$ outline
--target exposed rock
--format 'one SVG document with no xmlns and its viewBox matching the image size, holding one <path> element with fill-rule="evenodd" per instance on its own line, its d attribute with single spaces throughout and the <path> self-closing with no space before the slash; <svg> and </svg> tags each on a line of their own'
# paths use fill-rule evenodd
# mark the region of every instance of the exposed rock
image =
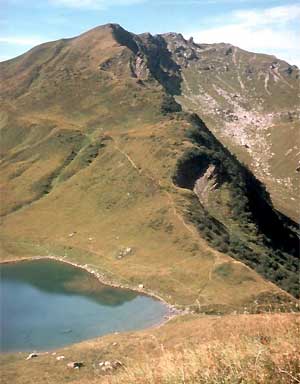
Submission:
<svg viewBox="0 0 300 384">
<path fill-rule="evenodd" d="M 194 40 L 192 36 L 191 36 L 188 41 L 189 44 L 194 44 Z"/>
<path fill-rule="evenodd" d="M 36 353 L 31 353 L 27 356 L 26 360 L 27 360 L 38 357 L 38 354 Z"/>
<path fill-rule="evenodd" d="M 105 372 L 110 371 L 114 370 L 113 369 L 113 367 L 111 366 L 102 366 L 101 370 Z"/>
<path fill-rule="evenodd" d="M 122 367 L 123 365 L 123 363 L 118 360 L 116 360 L 112 362 L 112 365 L 114 369 L 119 368 L 117 367 Z"/>
<path fill-rule="evenodd" d="M 135 58 L 135 63 L 132 63 L 132 71 L 134 76 L 141 80 L 145 80 L 149 79 L 150 73 L 147 63 L 144 58 L 140 55 L 137 55 L 136 60 Z"/>
<path fill-rule="evenodd" d="M 115 360 L 111 361 L 103 361 L 99 362 L 99 366 L 103 372 L 107 372 L 112 371 L 123 366 L 123 363 L 118 360 Z"/>
<path fill-rule="evenodd" d="M 62 355 L 61 356 L 57 356 L 56 359 L 57 360 L 59 361 L 64 359 L 66 357 Z"/>
<path fill-rule="evenodd" d="M 67 364 L 67 367 L 75 369 L 79 369 L 79 368 L 83 367 L 84 363 L 83 365 L 83 362 L 71 362 Z"/>
<path fill-rule="evenodd" d="M 133 251 L 134 250 L 130 247 L 125 247 L 127 248 L 120 249 L 118 253 L 117 258 L 120 259 L 132 253 Z"/>
<path fill-rule="evenodd" d="M 143 289 L 144 287 L 144 285 L 143 284 L 139 284 L 138 287 L 139 289 Z"/>
<path fill-rule="evenodd" d="M 216 187 L 217 183 L 217 179 L 215 173 L 215 169 L 216 169 L 215 165 L 211 164 L 207 167 L 207 168 L 205 172 L 196 180 L 193 190 L 198 197 L 200 202 L 205 205 L 206 205 L 208 198 L 208 193 Z"/>
<path fill-rule="evenodd" d="M 233 51 L 232 47 L 231 47 L 227 49 L 225 53 L 226 56 L 230 55 L 234 52 Z"/>
</svg>

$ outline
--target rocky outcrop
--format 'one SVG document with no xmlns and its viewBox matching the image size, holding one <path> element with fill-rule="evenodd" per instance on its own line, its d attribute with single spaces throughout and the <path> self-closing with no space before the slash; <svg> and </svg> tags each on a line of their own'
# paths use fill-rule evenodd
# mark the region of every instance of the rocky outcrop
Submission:
<svg viewBox="0 0 300 384">
<path fill-rule="evenodd" d="M 216 168 L 214 164 L 210 164 L 204 174 L 196 180 L 193 190 L 198 197 L 201 203 L 205 206 L 207 202 L 209 196 L 209 192 L 214 189 L 217 185 L 217 177 L 215 172 Z"/>
<path fill-rule="evenodd" d="M 112 361 L 103 361 L 99 362 L 99 366 L 101 370 L 102 371 L 106 373 L 112 372 L 113 371 L 119 368 L 123 367 L 123 363 L 118 360 L 114 360 Z"/>
<path fill-rule="evenodd" d="M 34 352 L 35 353 L 31 353 L 27 356 L 26 360 L 30 360 L 30 359 L 38 357 L 38 354 Z"/>
</svg>

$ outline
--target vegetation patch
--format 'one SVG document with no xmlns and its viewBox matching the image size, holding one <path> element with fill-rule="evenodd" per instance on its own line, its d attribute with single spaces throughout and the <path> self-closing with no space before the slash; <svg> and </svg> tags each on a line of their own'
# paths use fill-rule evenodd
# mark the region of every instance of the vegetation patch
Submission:
<svg viewBox="0 0 300 384">
<path fill-rule="evenodd" d="M 216 194 L 213 189 L 208 192 L 210 196 L 208 203 L 204 204 L 200 201 L 196 194 L 189 196 L 189 204 L 186 208 L 186 215 L 197 227 L 202 236 L 215 248 L 238 259 L 295 296 L 299 298 L 299 284 L 298 280 L 299 266 L 299 245 L 297 225 L 274 209 L 266 189 L 251 173 L 247 168 L 239 163 L 214 137 L 208 130 L 204 124 L 196 115 L 186 117 L 192 122 L 192 128 L 186 132 L 186 137 L 193 143 L 193 147 L 186 150 L 183 155 L 177 162 L 173 177 L 174 183 L 181 187 L 193 190 L 198 179 L 201 178 L 211 164 L 215 165 L 216 181 L 214 188 L 228 193 Z M 226 194 L 226 200 L 222 200 Z"/>
</svg>

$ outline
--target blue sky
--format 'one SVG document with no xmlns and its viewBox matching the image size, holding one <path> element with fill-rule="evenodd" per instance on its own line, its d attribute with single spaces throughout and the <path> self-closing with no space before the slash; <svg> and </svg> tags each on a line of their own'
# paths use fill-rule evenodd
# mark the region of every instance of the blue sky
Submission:
<svg viewBox="0 0 300 384">
<path fill-rule="evenodd" d="M 228 42 L 250 51 L 270 53 L 300 67 L 300 1 L 278 0 L 127 0 L 0 0 L 0 60 L 5 60 L 16 56 L 40 43 L 65 37 L 72 37 L 96 26 L 111 22 L 120 24 L 126 29 L 134 33 L 150 32 L 154 34 L 172 31 L 182 33 L 186 37 L 193 36 L 195 41 L 207 43 L 218 42 Z"/>
</svg>

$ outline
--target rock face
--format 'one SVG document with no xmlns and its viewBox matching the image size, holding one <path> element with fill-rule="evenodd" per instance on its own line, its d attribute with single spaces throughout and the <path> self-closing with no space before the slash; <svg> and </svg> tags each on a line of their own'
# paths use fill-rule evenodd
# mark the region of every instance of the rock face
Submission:
<svg viewBox="0 0 300 384">
<path fill-rule="evenodd" d="M 183 109 L 198 113 L 212 131 L 241 161 L 246 163 L 260 180 L 266 184 L 277 208 L 297 221 L 300 216 L 300 208 L 295 199 L 300 193 L 300 177 L 293 172 L 300 157 L 300 106 L 300 73 L 298 68 L 272 56 L 247 52 L 229 44 L 197 44 L 191 39 L 187 40 L 179 33 L 170 33 L 152 36 L 148 33 L 137 36 L 133 34 L 121 39 L 129 47 L 134 47 L 135 56 L 131 61 L 131 68 L 133 75 L 142 81 L 158 80 L 169 93 L 177 96 L 176 100 L 182 105 Z M 118 39 L 122 34 L 120 30 Z"/>
<path fill-rule="evenodd" d="M 196 180 L 193 190 L 198 197 L 200 201 L 204 206 L 207 205 L 207 201 L 209 192 L 210 191 L 215 188 L 216 184 L 217 184 L 216 179 L 214 175 L 215 170 L 215 166 L 212 164 L 210 164 L 204 174 Z"/>
<path fill-rule="evenodd" d="M 298 68 L 272 56 L 248 52 L 228 44 L 195 44 L 192 40 L 186 41 L 181 34 L 163 34 L 165 41 L 173 59 L 181 67 L 181 88 L 177 100 L 185 110 L 197 112 L 207 124 L 209 128 L 241 161 L 246 163 L 259 179 L 266 184 L 277 208 L 287 214 L 292 218 L 298 220 L 300 216 L 300 206 L 296 202 L 297 197 L 300 193 L 300 186 L 299 177 L 293 172 L 300 157 L 300 137 L 299 133 L 300 125 L 300 80 Z"/>
</svg>

